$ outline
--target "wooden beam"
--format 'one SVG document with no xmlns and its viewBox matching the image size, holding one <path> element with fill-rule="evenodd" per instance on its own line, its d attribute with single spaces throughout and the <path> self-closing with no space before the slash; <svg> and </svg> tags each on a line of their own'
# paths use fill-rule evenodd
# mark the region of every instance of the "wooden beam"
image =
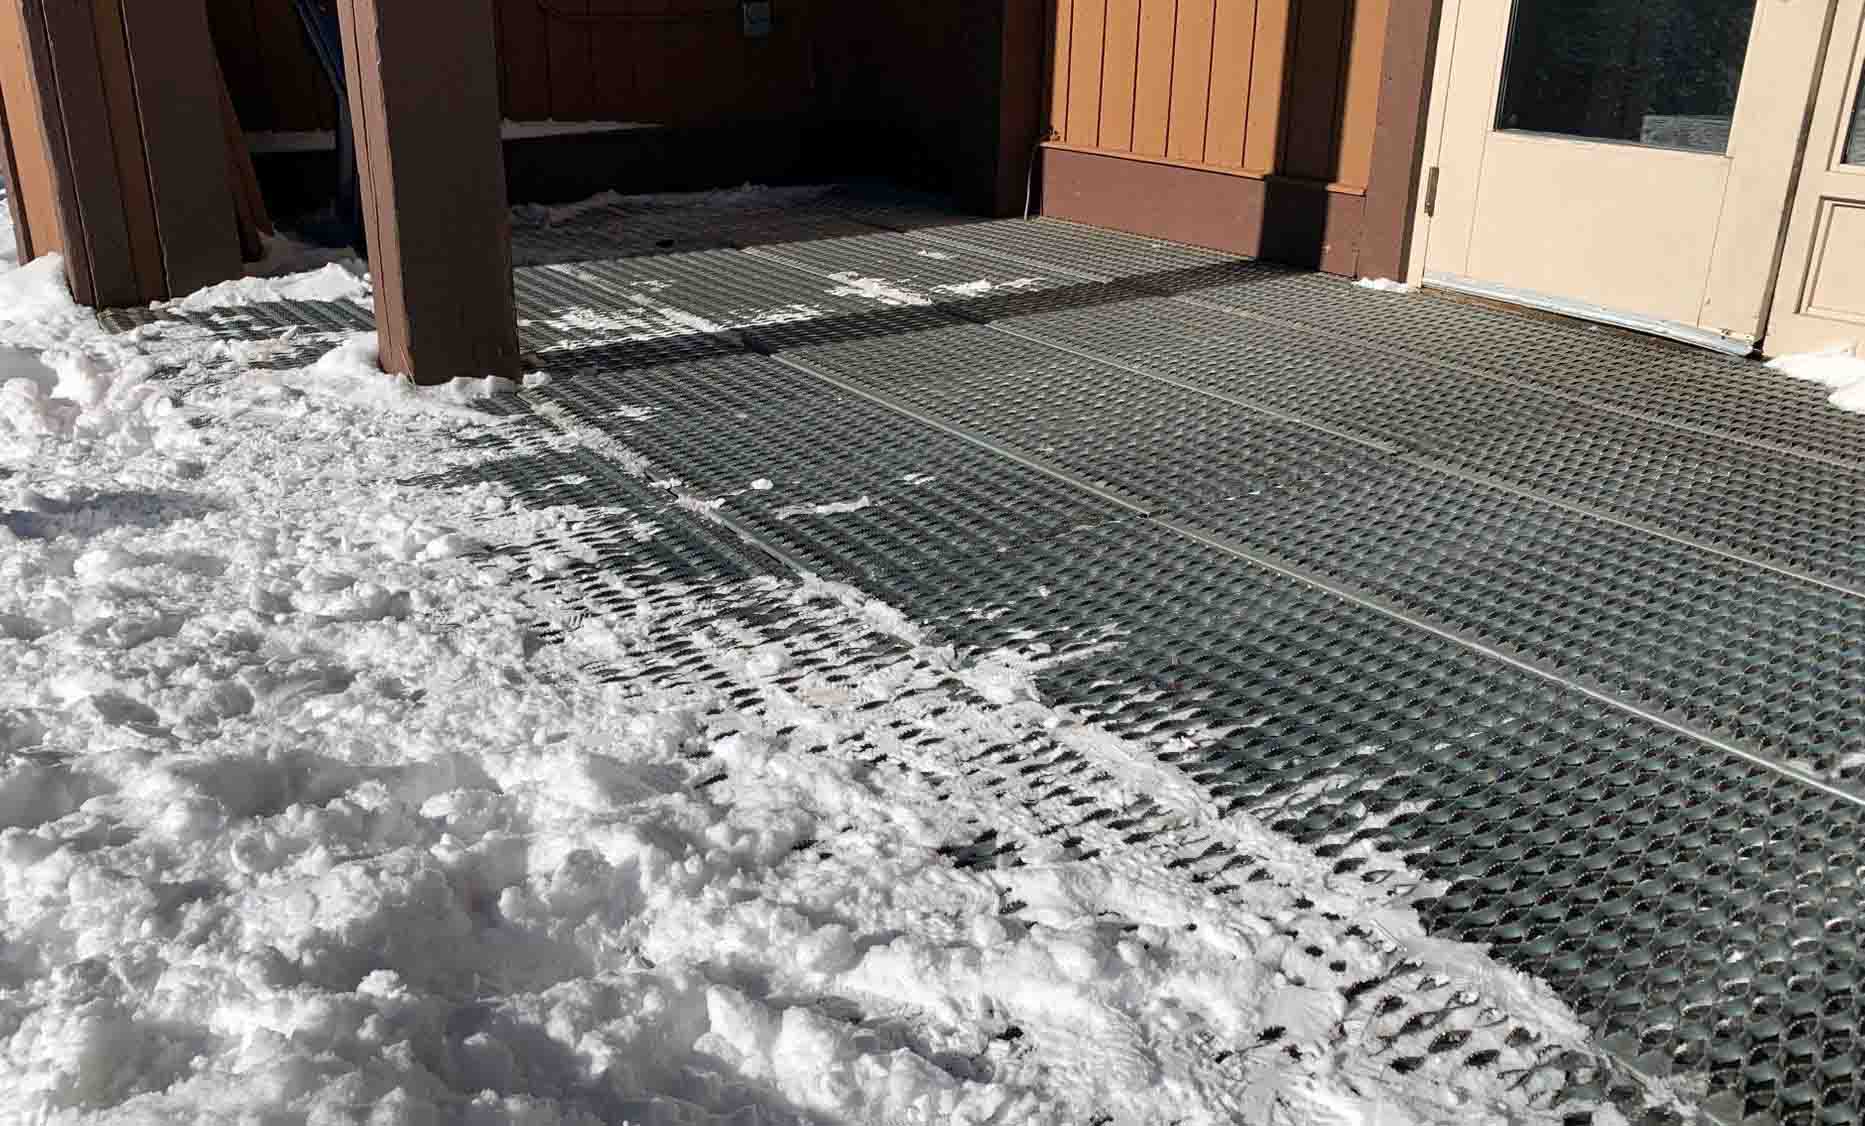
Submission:
<svg viewBox="0 0 1865 1126">
<path fill-rule="evenodd" d="M 74 297 L 79 303 L 101 308 L 139 305 L 150 299 L 138 274 L 114 138 L 93 7 L 89 0 L 20 0 L 53 158 L 67 266 Z"/>
<path fill-rule="evenodd" d="M 34 71 L 22 5 L 16 0 L 0 0 L 0 100 L 5 103 L 11 161 L 10 204 L 15 213 L 21 263 L 37 256 L 63 250 L 61 223 L 52 155 L 44 127 L 46 117 Z"/>
<path fill-rule="evenodd" d="M 1 80 L 33 251 L 63 250 L 74 299 L 99 307 L 129 306 L 174 296 L 239 274 L 240 264 L 211 45 L 203 0 L 169 0 L 158 7 L 135 0 L 0 0 L 0 60 L 9 63 Z"/>
<path fill-rule="evenodd" d="M 1044 0 L 1002 0 L 1002 20 L 997 65 L 999 76 L 996 163 L 992 213 L 998 217 L 1021 216 L 1031 197 L 1038 143 L 1045 127 L 1044 100 L 1049 84 Z"/>
<path fill-rule="evenodd" d="M 1383 57 L 1376 131 L 1366 194 L 1366 213 L 1358 270 L 1360 276 L 1409 281 L 1410 259 L 1443 0 L 1392 0 Z"/>
<path fill-rule="evenodd" d="M 125 26 L 126 0 L 92 0 L 95 51 L 108 117 L 108 136 L 116 162 L 118 207 L 124 218 L 138 303 L 167 296 L 163 267 L 163 251 L 140 121 L 138 97 Z"/>
<path fill-rule="evenodd" d="M 216 60 L 215 75 L 226 147 L 228 172 L 234 195 L 235 213 L 242 259 L 248 262 L 257 262 L 263 258 L 265 250 L 263 237 L 275 235 L 275 229 L 269 218 L 246 138 L 224 76 Z"/>
<path fill-rule="evenodd" d="M 338 0 L 375 298 L 382 367 L 422 383 L 441 383 L 460 376 L 517 376 L 519 364 L 512 282 L 510 228 L 504 180 L 493 0 Z"/>
<path fill-rule="evenodd" d="M 16 243 L 15 258 L 21 264 L 34 258 L 32 236 L 20 186 L 20 180 L 11 132 L 7 122 L 3 97 L 0 97 L 0 174 L 4 174 L 4 183 Z"/>
<path fill-rule="evenodd" d="M 164 294 L 176 297 L 239 275 L 242 260 L 228 160 L 228 146 L 221 106 L 221 86 L 204 0 L 164 0 L 160 5 L 122 0 L 123 27 L 131 64 L 148 181 L 160 242 Z"/>
</svg>

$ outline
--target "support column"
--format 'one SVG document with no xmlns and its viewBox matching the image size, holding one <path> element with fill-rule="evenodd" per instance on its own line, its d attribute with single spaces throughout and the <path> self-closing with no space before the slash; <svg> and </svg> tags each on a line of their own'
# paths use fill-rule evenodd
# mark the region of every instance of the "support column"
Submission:
<svg viewBox="0 0 1865 1126">
<path fill-rule="evenodd" d="M 226 139 L 216 123 L 218 94 L 204 0 L 167 0 L 159 7 L 130 0 L 0 0 L 0 96 L 4 98 L 17 212 L 25 219 L 21 245 L 24 255 L 62 250 L 74 298 L 82 304 L 103 307 L 134 305 L 174 296 L 239 275 L 241 265 L 226 167 Z"/>
<path fill-rule="evenodd" d="M 425 384 L 443 383 L 456 377 L 517 376 L 519 367 L 512 282 L 510 233 L 503 165 L 493 0 L 338 0 L 383 368 Z"/>
<path fill-rule="evenodd" d="M 1409 281 L 1411 253 L 1443 0 L 1391 0 L 1378 106 L 1374 150 L 1366 196 L 1365 226 L 1357 273 L 1362 277 Z"/>
<path fill-rule="evenodd" d="M 1001 0 L 1001 27 L 996 64 L 999 77 L 995 179 L 991 213 L 997 217 L 1021 216 L 1034 197 L 1034 165 L 1043 131 L 1044 93 L 1049 79 L 1044 6 L 1040 0 Z"/>
</svg>

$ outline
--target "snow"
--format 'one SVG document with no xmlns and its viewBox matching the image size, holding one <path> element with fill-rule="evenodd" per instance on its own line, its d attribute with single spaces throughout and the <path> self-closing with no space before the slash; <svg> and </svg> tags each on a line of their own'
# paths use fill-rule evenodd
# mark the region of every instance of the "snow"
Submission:
<svg viewBox="0 0 1865 1126">
<path fill-rule="evenodd" d="M 890 307 L 911 306 L 926 306 L 934 303 L 927 296 L 907 288 L 902 284 L 875 277 L 865 277 L 855 271 L 835 272 L 830 278 L 839 284 L 828 291 L 829 295 L 867 299 Z"/>
<path fill-rule="evenodd" d="M 282 301 L 346 301 L 367 303 L 371 292 L 364 268 L 353 258 L 347 257 L 345 262 L 329 262 L 314 271 L 288 274 L 282 277 L 248 276 L 208 287 L 162 306 L 188 312 Z M 273 265 L 281 258 L 295 253 L 294 244 L 275 242 Z"/>
<path fill-rule="evenodd" d="M 866 495 L 855 499 L 832 502 L 786 506 L 777 510 L 777 515 L 780 520 L 787 520 L 796 516 L 807 515 L 824 516 L 846 514 L 861 511 L 872 506 L 874 502 Z"/>
<path fill-rule="evenodd" d="M 1861 359 L 1850 346 L 1841 345 L 1818 352 L 1783 356 L 1769 362 L 1768 367 L 1793 378 L 1818 383 L 1833 390 L 1828 402 L 1838 409 L 1865 414 L 1865 359 Z"/>
<path fill-rule="evenodd" d="M 111 337 L 70 301 L 52 258 L 1 274 L 0 447 L 0 1123 L 1262 1123 L 1555 1122 L 1561 1053 L 1587 1053 L 1585 1032 L 1544 985 L 1424 931 L 1410 903 L 1423 881 L 1363 842 L 1346 851 L 1380 879 L 1352 875 L 1239 813 L 1225 813 L 1150 746 L 1130 744 L 1045 701 L 1033 674 L 1061 658 L 1046 645 L 970 658 L 929 642 L 916 623 L 855 588 L 818 579 L 680 581 L 579 566 L 597 560 L 578 504 L 530 505 L 502 485 L 413 483 L 499 454 L 498 439 L 535 444 L 535 456 L 592 454 L 644 478 L 656 470 L 613 438 L 574 428 L 537 437 L 477 408 L 512 385 L 481 379 L 421 390 L 377 373 L 373 337 L 350 337 L 301 372 L 242 371 L 221 343 L 154 328 Z M 321 292 L 360 301 L 352 282 L 318 272 L 184 298 L 185 309 Z M 154 351 L 184 349 L 213 376 L 178 401 L 154 378 Z M 1262 873 L 1221 896 L 1181 862 L 1208 847 Z M 1163 811 L 1152 840 L 1082 819 L 1074 794 L 1101 808 Z M 642 511 L 602 550 L 625 557 L 680 514 Z M 1422 1046 L 1449 1030 L 1500 1053 L 1487 1069 Z M 959 864 L 986 830 L 1021 860 Z M 1055 762 L 1033 773 L 995 749 L 1038 746 Z M 865 497 L 799 508 L 828 517 L 874 503 Z M 1385 984 L 1357 1003 L 1347 987 L 1372 979 Z"/>
<path fill-rule="evenodd" d="M 603 192 L 577 202 L 561 205 L 523 205 L 513 209 L 514 219 L 520 224 L 548 227 L 572 222 L 595 213 L 616 208 L 645 209 L 676 209 L 700 212 L 727 212 L 748 207 L 781 207 L 805 203 L 819 198 L 831 189 L 818 186 L 775 187 L 747 184 L 736 188 L 690 193 L 655 193 L 626 195 L 613 191 Z"/>
<path fill-rule="evenodd" d="M 1364 278 L 1358 280 L 1354 283 L 1357 287 L 1378 292 L 1401 294 L 1413 292 L 1414 286 L 1385 278 Z"/>
<path fill-rule="evenodd" d="M 968 282 L 933 286 L 935 292 L 962 297 L 977 297 L 1000 291 L 1018 291 L 1039 285 L 1045 279 L 1037 278 L 1023 278 L 1002 282 L 993 282 L 985 278 Z"/>
</svg>

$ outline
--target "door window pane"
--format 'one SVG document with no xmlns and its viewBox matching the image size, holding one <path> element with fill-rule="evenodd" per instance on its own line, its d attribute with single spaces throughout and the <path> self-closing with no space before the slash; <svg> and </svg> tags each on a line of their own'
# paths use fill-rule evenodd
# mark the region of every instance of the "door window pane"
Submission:
<svg viewBox="0 0 1865 1126">
<path fill-rule="evenodd" d="M 1516 0 L 1497 127 L 1717 153 L 1725 152 L 1757 0 Z"/>
<path fill-rule="evenodd" d="M 1844 150 L 1843 162 L 1847 164 L 1865 164 L 1865 77 L 1862 77 L 1860 90 L 1856 99 Z"/>
</svg>

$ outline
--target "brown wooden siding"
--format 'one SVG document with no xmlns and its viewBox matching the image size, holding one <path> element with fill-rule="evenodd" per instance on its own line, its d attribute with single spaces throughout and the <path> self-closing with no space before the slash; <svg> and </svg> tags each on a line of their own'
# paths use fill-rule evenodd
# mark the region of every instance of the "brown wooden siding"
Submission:
<svg viewBox="0 0 1865 1126">
<path fill-rule="evenodd" d="M 1044 213 L 1352 273 L 1358 268 L 1369 213 L 1377 216 L 1378 240 L 1370 260 L 1387 269 L 1400 269 L 1420 140 L 1375 144 L 1388 123 L 1411 138 L 1429 75 L 1415 58 L 1436 27 L 1436 0 L 1048 0 L 1050 44 L 1042 186 Z"/>
<path fill-rule="evenodd" d="M 812 13 L 811 0 L 790 0 L 780 5 L 771 37 L 752 41 L 743 35 L 738 0 L 495 0 L 502 115 L 515 120 L 616 121 L 703 126 L 772 119 L 800 112 L 810 105 Z M 243 126 L 249 131 L 328 130 L 334 126 L 335 95 L 308 47 L 290 0 L 209 0 L 215 39 Z"/>
<path fill-rule="evenodd" d="M 1274 174 L 1363 190 L 1370 166 L 1385 32 L 1391 0 L 1051 0 L 1053 68 L 1047 117 L 1050 139 L 1074 149 L 1161 159 L 1182 165 L 1262 176 Z"/>
</svg>

